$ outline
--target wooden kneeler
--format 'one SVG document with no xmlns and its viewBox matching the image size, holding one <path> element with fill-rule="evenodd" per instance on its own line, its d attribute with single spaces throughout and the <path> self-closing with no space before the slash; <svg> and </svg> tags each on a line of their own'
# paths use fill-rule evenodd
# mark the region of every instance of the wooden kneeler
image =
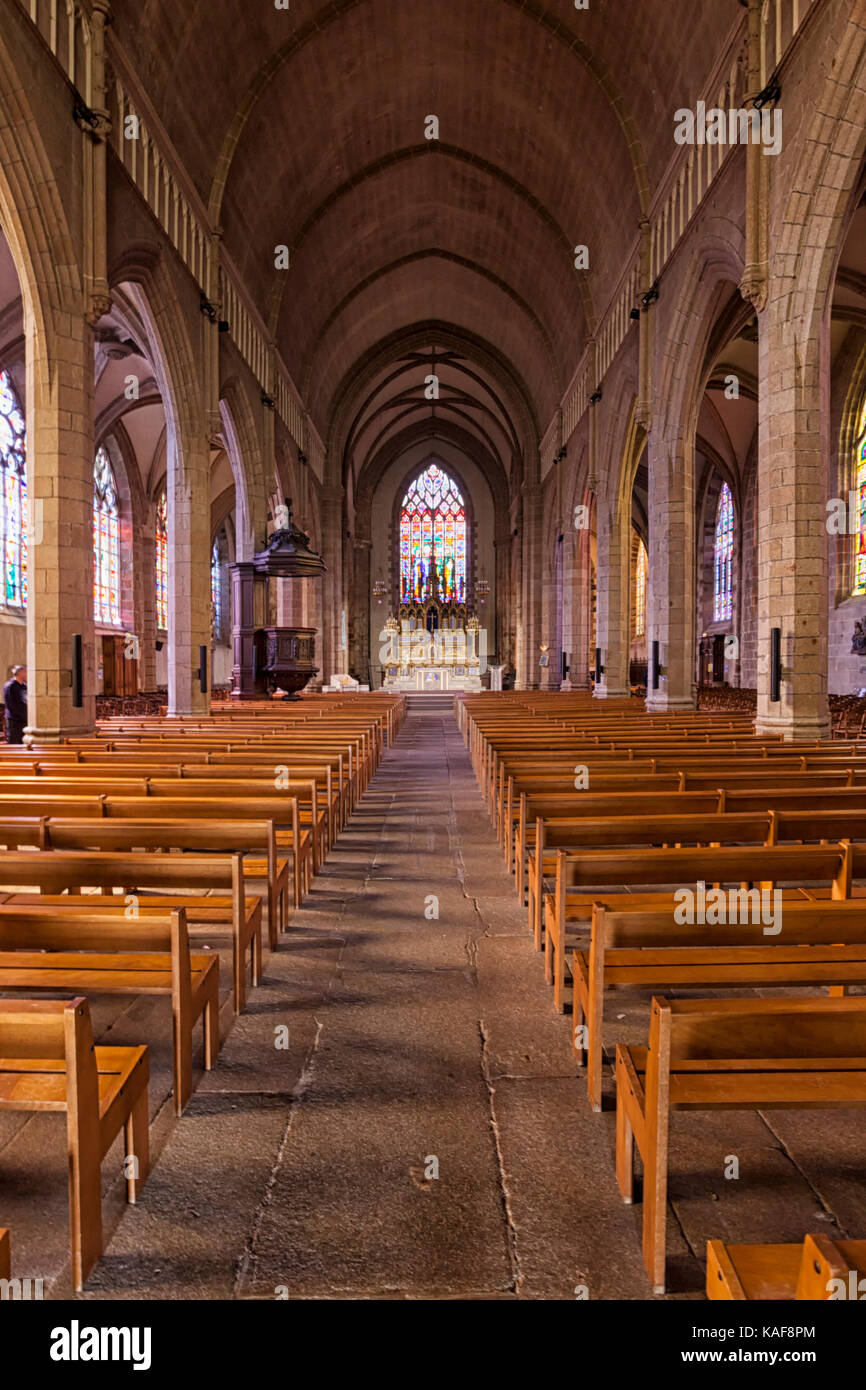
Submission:
<svg viewBox="0 0 866 1390">
<path fill-rule="evenodd" d="M 836 1241 L 823 1234 L 807 1235 L 802 1244 L 730 1245 L 718 1240 L 708 1241 L 706 1293 L 710 1301 L 827 1301 L 859 1299 L 861 1282 L 866 1290 L 866 1240 Z"/>
<path fill-rule="evenodd" d="M 66 1114 L 68 1154 L 71 1262 L 75 1289 L 79 1292 L 102 1251 L 102 1222 L 100 1165 L 120 1131 L 124 1130 L 128 1202 L 134 1203 L 149 1171 L 148 1103 L 149 1064 L 147 1047 L 95 1047 L 87 1000 L 79 997 L 71 1001 L 0 1001 L 0 1111 L 57 1112 Z"/>
<path fill-rule="evenodd" d="M 643 1259 L 655 1293 L 665 1292 L 665 1262 L 669 1115 L 675 1109 L 816 1109 L 866 1106 L 866 998 L 671 1000 L 653 997 L 648 1047 L 616 1046 L 617 1119 L 616 1124 L 616 1167 L 618 1184 L 625 1203 L 633 1201 L 633 1147 L 635 1140 L 643 1161 Z"/>
</svg>

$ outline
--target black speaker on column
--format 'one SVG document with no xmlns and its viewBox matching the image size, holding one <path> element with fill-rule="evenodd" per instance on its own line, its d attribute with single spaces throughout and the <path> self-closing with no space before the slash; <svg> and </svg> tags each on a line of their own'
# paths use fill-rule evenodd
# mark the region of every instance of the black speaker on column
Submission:
<svg viewBox="0 0 866 1390">
<path fill-rule="evenodd" d="M 602 676 L 604 672 L 604 667 L 602 664 L 602 654 L 600 646 L 595 648 L 595 681 L 596 685 L 600 685 Z"/>
<path fill-rule="evenodd" d="M 775 627 L 770 630 L 770 702 L 779 702 L 781 697 L 781 682 L 782 676 L 781 653 L 781 641 L 782 633 L 781 628 Z"/>
<path fill-rule="evenodd" d="M 653 639 L 651 646 L 651 688 L 656 691 L 659 687 L 660 671 L 660 644 L 658 639 Z"/>
<path fill-rule="evenodd" d="M 204 645 L 200 647 L 200 658 L 199 673 L 200 689 L 202 693 L 207 693 L 208 689 L 208 648 Z"/>
<path fill-rule="evenodd" d="M 82 637 L 79 633 L 72 637 L 73 646 L 72 663 L 72 704 L 74 708 L 82 708 L 84 703 L 83 692 L 83 652 Z"/>
</svg>

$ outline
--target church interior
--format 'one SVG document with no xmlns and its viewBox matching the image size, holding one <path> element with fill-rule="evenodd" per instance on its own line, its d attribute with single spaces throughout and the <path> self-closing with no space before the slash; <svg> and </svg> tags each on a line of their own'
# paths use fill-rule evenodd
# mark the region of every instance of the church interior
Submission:
<svg viewBox="0 0 866 1390">
<path fill-rule="evenodd" d="M 702 1317 L 715 1301 L 825 1301 L 866 1296 L 866 570 L 866 0 L 184 0 L 0 0 L 0 652 L 5 712 L 0 777 L 0 1299 L 86 1303 L 278 1300 L 625 1301 Z"/>
</svg>

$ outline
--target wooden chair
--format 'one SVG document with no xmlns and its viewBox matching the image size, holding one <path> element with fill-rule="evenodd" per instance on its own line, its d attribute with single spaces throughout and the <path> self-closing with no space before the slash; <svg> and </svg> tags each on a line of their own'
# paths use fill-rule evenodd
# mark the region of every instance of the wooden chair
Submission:
<svg viewBox="0 0 866 1390">
<path fill-rule="evenodd" d="M 736 987 L 829 987 L 831 992 L 843 992 L 849 986 L 866 984 L 866 919 L 860 902 L 788 902 L 783 909 L 783 932 L 767 937 L 760 922 L 693 925 L 676 923 L 671 907 L 631 907 L 627 900 L 621 906 L 610 903 L 593 905 L 590 949 L 573 952 L 574 1005 L 574 1049 L 579 1065 L 587 1064 L 587 1088 L 593 1111 L 601 1110 L 604 989 L 626 987 L 650 991 Z"/>
<path fill-rule="evenodd" d="M 618 1184 L 625 1203 L 633 1201 L 633 1149 L 635 1141 L 643 1161 L 643 1260 L 655 1293 L 665 1292 L 669 1112 L 680 1109 L 812 1109 L 866 1106 L 866 998 L 668 1000 L 658 996 L 652 1000 L 648 1046 L 616 1046 L 617 1121 L 616 1126 L 616 1167 Z"/>
<path fill-rule="evenodd" d="M 118 913 L 70 914 L 54 909 L 0 907 L 0 991 L 66 991 L 76 995 L 108 994 L 131 995 L 169 995 L 172 1006 L 174 1090 L 176 1115 L 181 1115 L 192 1093 L 192 1035 L 197 1022 L 202 1020 L 205 1070 L 211 1069 L 219 1051 L 219 957 L 215 954 L 190 954 L 185 910 L 173 911 L 170 916 L 127 918 Z"/>
<path fill-rule="evenodd" d="M 232 935 L 233 999 L 235 1013 L 243 1009 L 246 998 L 246 961 L 249 956 L 252 983 L 257 986 L 262 974 L 262 909 L 259 897 L 246 897 L 242 855 L 161 855 L 142 853 L 75 852 L 53 850 L 41 852 L 6 853 L 1 860 L 0 874 L 4 885 L 32 885 L 40 891 L 36 904 L 74 906 L 74 896 L 87 887 L 110 892 L 119 888 L 129 895 L 137 890 L 181 890 L 176 896 L 157 896 L 144 898 L 152 907 L 186 908 L 190 937 L 212 937 L 221 926 Z M 226 898 L 185 899 L 182 891 L 228 892 Z M 14 905 L 23 905 L 27 895 L 13 894 Z M 94 910 L 87 897 L 76 899 L 87 910 Z M 45 895 L 57 895 L 52 903 L 44 904 Z"/>
<path fill-rule="evenodd" d="M 125 1137 L 127 1200 L 134 1204 L 149 1170 L 148 1101 L 148 1053 L 146 1047 L 95 1047 L 87 1000 L 79 997 L 71 1001 L 0 1001 L 0 1111 L 58 1112 L 66 1115 L 68 1156 L 71 1266 L 75 1290 L 81 1292 L 87 1277 L 102 1252 L 101 1163 L 122 1129 Z"/>
<path fill-rule="evenodd" d="M 706 1292 L 710 1301 L 825 1301 L 866 1297 L 866 1240 L 833 1240 L 823 1234 L 807 1235 L 802 1244 L 730 1245 L 718 1240 L 708 1241 Z M 859 1291 L 863 1279 L 863 1293 Z"/>
</svg>

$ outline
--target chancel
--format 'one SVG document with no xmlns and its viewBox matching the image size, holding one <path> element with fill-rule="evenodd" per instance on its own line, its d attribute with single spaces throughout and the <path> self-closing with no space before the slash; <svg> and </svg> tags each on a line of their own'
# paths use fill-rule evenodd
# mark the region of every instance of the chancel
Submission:
<svg viewBox="0 0 866 1390">
<path fill-rule="evenodd" d="M 100 1308 L 147 1301 L 155 1372 L 177 1346 L 202 1379 L 233 1348 L 246 1380 L 274 1372 L 286 1339 L 242 1336 L 242 1303 L 303 1300 L 301 1341 L 328 1301 L 473 1303 L 588 1300 L 604 1377 L 679 1355 L 676 1316 L 701 1323 L 703 1301 L 834 1301 L 866 1275 L 866 0 L 144 0 L 0 0 L 0 762 L 0 1298 L 88 1301 L 88 1327 L 58 1314 L 59 1358 L 104 1359 Z M 11 1318 L 0 1364 L 29 1372 L 45 1350 Z M 846 1320 L 818 1348 L 825 1380 Z"/>
</svg>

